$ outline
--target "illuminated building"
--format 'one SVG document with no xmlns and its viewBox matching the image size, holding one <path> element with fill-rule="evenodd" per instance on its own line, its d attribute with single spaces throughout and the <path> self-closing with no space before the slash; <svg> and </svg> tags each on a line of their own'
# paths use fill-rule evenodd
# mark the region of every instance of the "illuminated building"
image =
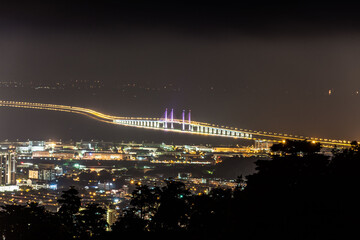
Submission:
<svg viewBox="0 0 360 240">
<path fill-rule="evenodd" d="M 214 147 L 213 150 L 215 152 L 223 152 L 240 153 L 248 153 L 252 150 L 250 148 L 246 147 Z"/>
<path fill-rule="evenodd" d="M 83 159 L 86 160 L 94 160 L 92 159 L 99 160 L 125 160 L 127 156 L 128 155 L 118 153 L 104 152 L 87 152 L 83 155 Z"/>
<path fill-rule="evenodd" d="M 45 169 L 41 170 L 40 178 L 45 181 L 51 181 L 56 179 L 55 171 L 52 169 Z"/>
<path fill-rule="evenodd" d="M 9 192 L 19 191 L 17 190 L 19 190 L 19 186 L 15 185 L 10 185 L 8 186 L 0 186 L 0 192 L 7 192 L 5 191 Z"/>
<path fill-rule="evenodd" d="M 12 185 L 16 184 L 16 180 L 15 176 L 16 170 L 16 153 L 12 152 L 6 152 L 8 151 L 4 152 L 0 152 L 0 185 Z"/>
<path fill-rule="evenodd" d="M 108 230 L 110 230 L 112 225 L 116 222 L 117 218 L 117 214 L 116 210 L 109 207 L 108 208 L 106 214 L 106 218 L 108 225 L 109 225 Z"/>
<path fill-rule="evenodd" d="M 99 182 L 98 185 L 98 189 L 101 190 L 110 190 L 115 188 L 114 184 L 111 182 L 102 182 L 104 183 Z"/>
<path fill-rule="evenodd" d="M 39 171 L 37 170 L 30 170 L 29 169 L 28 174 L 29 179 L 39 179 Z"/>
<path fill-rule="evenodd" d="M 54 152 L 52 153 L 48 151 L 35 151 L 33 152 L 32 153 L 32 158 L 38 158 L 42 159 L 46 158 L 50 160 L 50 158 L 53 159 L 70 159 L 74 158 L 74 152 Z"/>
<path fill-rule="evenodd" d="M 28 174 L 29 179 L 36 179 L 46 181 L 51 181 L 55 179 L 56 177 L 57 170 L 55 170 L 55 164 L 51 163 L 40 163 L 36 165 L 35 164 L 33 169 L 29 169 Z"/>
<path fill-rule="evenodd" d="M 30 141 L 29 144 L 29 146 L 32 152 L 37 151 L 44 151 L 45 149 L 45 142 L 43 141 Z"/>
<path fill-rule="evenodd" d="M 56 158 L 59 159 L 70 159 L 74 158 L 74 152 L 53 152 L 51 156 Z"/>
<path fill-rule="evenodd" d="M 49 151 L 33 151 L 32 154 L 32 158 L 37 158 L 46 157 L 50 157 L 50 155 Z"/>
</svg>

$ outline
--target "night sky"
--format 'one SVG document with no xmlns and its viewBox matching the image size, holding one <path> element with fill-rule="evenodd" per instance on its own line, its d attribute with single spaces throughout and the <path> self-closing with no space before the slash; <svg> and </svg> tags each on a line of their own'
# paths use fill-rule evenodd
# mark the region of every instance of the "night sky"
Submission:
<svg viewBox="0 0 360 240">
<path fill-rule="evenodd" d="M 103 112 L 124 116 L 160 117 L 166 107 L 175 108 L 179 117 L 182 109 L 192 109 L 194 120 L 203 121 L 248 129 L 290 133 L 318 137 L 360 140 L 360 66 L 360 27 L 359 6 L 342 1 L 323 4 L 312 1 L 293 1 L 289 3 L 255 1 L 234 5 L 230 3 L 168 3 L 128 3 L 124 1 L 63 1 L 55 3 L 44 3 L 31 1 L 31 3 L 0 3 L 0 82 L 14 82 L 50 84 L 73 81 L 77 79 L 102 82 L 108 88 L 100 91 L 46 91 L 0 88 L 0 100 L 13 100 L 34 101 L 90 107 Z M 0 140 L 59 138 L 58 139 L 88 139 L 183 142 L 205 143 L 214 141 L 223 142 L 212 138 L 181 136 L 109 125 L 71 114 L 0 108 Z M 170 86 L 180 90 L 173 92 L 160 91 L 143 94 L 138 92 L 127 94 L 110 87 L 128 83 L 159 88 Z"/>
</svg>

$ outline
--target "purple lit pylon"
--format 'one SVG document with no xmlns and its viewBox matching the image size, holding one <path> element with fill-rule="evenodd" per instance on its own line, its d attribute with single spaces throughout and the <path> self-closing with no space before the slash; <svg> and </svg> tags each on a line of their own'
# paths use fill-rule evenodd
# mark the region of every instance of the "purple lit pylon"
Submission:
<svg viewBox="0 0 360 240">
<path fill-rule="evenodd" d="M 173 113 L 173 109 L 171 109 L 171 128 L 173 129 L 174 128 L 173 125 L 174 118 L 172 117 L 174 117 Z"/>
<path fill-rule="evenodd" d="M 190 109 L 188 115 L 189 127 L 189 131 L 191 131 L 191 111 Z"/>
<path fill-rule="evenodd" d="M 182 129 L 184 132 L 185 128 L 185 110 L 183 110 L 182 115 Z"/>
<path fill-rule="evenodd" d="M 164 128 L 167 128 L 167 109 L 166 107 L 165 113 L 165 117 Z"/>
</svg>

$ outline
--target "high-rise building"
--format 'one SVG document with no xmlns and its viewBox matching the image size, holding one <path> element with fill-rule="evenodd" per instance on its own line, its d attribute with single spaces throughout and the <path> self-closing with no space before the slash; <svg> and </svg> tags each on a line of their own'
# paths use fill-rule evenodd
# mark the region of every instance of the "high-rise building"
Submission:
<svg viewBox="0 0 360 240">
<path fill-rule="evenodd" d="M 50 181 L 55 180 L 56 176 L 56 171 L 53 169 L 31 169 L 28 171 L 28 175 L 29 179 L 35 179 L 43 181 Z"/>
<path fill-rule="evenodd" d="M 14 152 L 4 151 L 0 151 L 0 185 L 15 185 L 16 183 L 15 172 L 16 174 L 16 153 Z"/>
<path fill-rule="evenodd" d="M 112 225 L 116 222 L 117 218 L 117 213 L 115 209 L 109 206 L 108 207 L 106 213 L 106 218 L 108 225 L 108 229 L 106 230 L 110 230 Z"/>
</svg>

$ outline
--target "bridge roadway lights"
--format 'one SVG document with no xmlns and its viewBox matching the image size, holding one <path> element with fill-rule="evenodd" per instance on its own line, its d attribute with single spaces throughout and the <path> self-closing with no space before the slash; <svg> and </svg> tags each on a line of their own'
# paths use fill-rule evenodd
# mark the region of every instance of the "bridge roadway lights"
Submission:
<svg viewBox="0 0 360 240">
<path fill-rule="evenodd" d="M 39 109 L 70 112 L 90 115 L 95 116 L 101 120 L 111 120 L 115 123 L 130 126 L 143 126 L 149 128 L 167 128 L 168 117 L 166 109 L 165 119 L 155 121 L 151 121 L 143 119 L 133 119 L 127 118 L 117 119 L 117 117 L 103 114 L 92 110 L 84 108 L 61 105 L 45 104 L 33 103 L 10 101 L 0 101 L 0 106 L 9 107 Z M 231 130 L 227 128 L 219 127 L 213 128 L 208 125 L 195 125 L 191 124 L 191 111 L 189 111 L 188 122 L 185 122 L 185 110 L 183 110 L 182 121 L 173 121 L 173 108 L 172 110 L 170 123 L 172 128 L 186 132 L 192 132 L 207 133 L 212 135 L 228 137 L 235 137 L 251 139 L 253 137 L 251 133 L 247 133 L 247 130 L 239 129 L 241 131 Z M 323 144 L 336 145 L 349 146 L 351 142 L 327 139 L 314 139 L 296 135 L 292 138 L 302 140 L 319 140 Z M 260 135 L 264 135 L 264 137 L 272 137 L 274 141 L 275 141 L 283 136 L 288 139 L 292 137 L 291 135 L 275 133 L 255 132 L 255 136 Z"/>
<path fill-rule="evenodd" d="M 185 132 L 192 132 L 205 133 L 213 135 L 218 135 L 228 137 L 245 138 L 250 139 L 252 138 L 252 134 L 236 131 L 231 131 L 233 130 L 215 128 L 198 125 L 195 125 L 189 124 L 189 127 L 187 131 L 185 129 Z M 140 126 L 148 128 L 166 128 L 166 122 L 164 121 L 156 121 L 136 120 L 114 120 L 114 122 L 121 124 L 133 126 Z M 180 127 L 179 131 L 180 130 L 184 129 L 182 127 L 183 123 L 182 122 L 178 123 Z M 176 129 L 175 126 L 174 129 Z"/>
</svg>

